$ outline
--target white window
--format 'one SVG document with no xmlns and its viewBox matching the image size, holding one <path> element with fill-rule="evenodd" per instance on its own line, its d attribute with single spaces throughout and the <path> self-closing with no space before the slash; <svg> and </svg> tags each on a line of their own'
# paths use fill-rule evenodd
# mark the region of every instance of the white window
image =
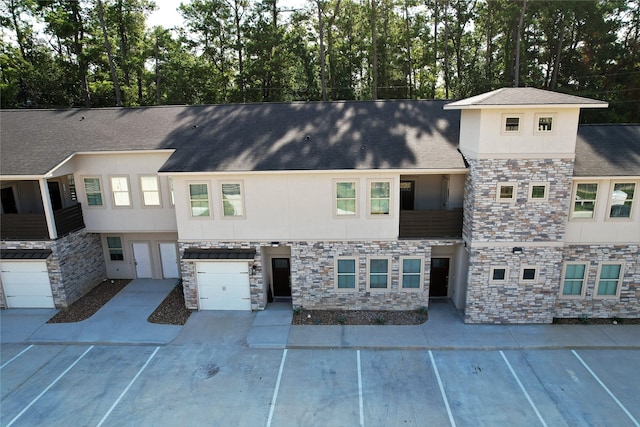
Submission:
<svg viewBox="0 0 640 427">
<path fill-rule="evenodd" d="M 124 176 L 118 176 L 110 178 L 114 206 L 119 207 L 131 207 L 131 201 L 129 187 L 129 182 L 128 177 Z"/>
<path fill-rule="evenodd" d="M 349 257 L 338 257 L 335 262 L 335 285 L 337 289 L 344 290 L 353 290 L 357 289 L 358 277 L 357 273 L 358 269 L 357 262 L 357 258 Z"/>
<path fill-rule="evenodd" d="M 244 217 L 244 204 L 242 192 L 242 184 L 238 182 L 221 183 L 221 193 L 223 209 L 223 217 Z"/>
<path fill-rule="evenodd" d="M 620 290 L 620 284 L 623 274 L 624 264 L 620 263 L 610 263 L 606 262 L 599 265 L 596 287 L 594 298 L 617 298 Z"/>
<path fill-rule="evenodd" d="M 154 176 L 140 176 L 140 182 L 142 194 L 143 206 L 161 206 L 160 193 L 158 177 Z"/>
<path fill-rule="evenodd" d="M 117 236 L 107 236 L 107 243 L 110 259 L 110 260 L 115 261 L 124 261 L 124 255 L 122 243 L 121 238 Z"/>
<path fill-rule="evenodd" d="M 191 215 L 193 217 L 210 217 L 211 215 L 209 200 L 208 183 L 189 183 L 189 196 Z"/>
<path fill-rule="evenodd" d="M 579 262 L 568 262 L 564 265 L 561 283 L 560 295 L 563 297 L 583 297 L 584 295 L 588 264 Z"/>
<path fill-rule="evenodd" d="M 549 134 L 553 133 L 555 129 L 555 115 L 551 114 L 536 114 L 535 119 L 536 129 L 536 133 L 540 133 Z"/>
<path fill-rule="evenodd" d="M 598 187 L 598 183 L 577 183 L 575 188 L 574 203 L 573 207 L 572 218 L 579 219 L 593 218 L 594 216 L 597 195 Z"/>
<path fill-rule="evenodd" d="M 390 266 L 391 262 L 389 257 L 370 257 L 368 260 L 368 274 L 367 283 L 369 289 L 388 289 L 390 285 Z"/>
<path fill-rule="evenodd" d="M 520 277 L 520 281 L 523 282 L 536 282 L 538 278 L 538 267 L 532 266 L 524 266 L 521 268 Z"/>
<path fill-rule="evenodd" d="M 335 181 L 335 215 L 339 217 L 355 217 L 357 214 L 357 181 Z"/>
<path fill-rule="evenodd" d="M 516 199 L 516 183 L 512 182 L 508 182 L 504 183 L 498 183 L 497 186 L 496 195 L 497 201 L 502 202 L 514 202 Z"/>
<path fill-rule="evenodd" d="M 87 199 L 87 206 L 103 206 L 103 198 L 100 179 L 99 177 L 84 177 L 83 179 L 85 191 Z"/>
<path fill-rule="evenodd" d="M 523 118 L 522 114 L 504 114 L 502 117 L 503 124 L 502 127 L 502 134 L 517 134 L 521 132 L 521 129 Z"/>
<path fill-rule="evenodd" d="M 497 266 L 495 267 L 491 267 L 490 270 L 489 283 L 506 283 L 508 279 L 508 268 L 504 266 Z"/>
<path fill-rule="evenodd" d="M 371 216 L 386 215 L 390 215 L 391 193 L 391 181 L 370 181 L 369 192 L 369 213 Z"/>
<path fill-rule="evenodd" d="M 169 176 L 168 178 L 168 182 L 170 198 L 170 204 L 171 206 L 175 206 L 175 199 L 174 186 L 173 177 Z"/>
<path fill-rule="evenodd" d="M 548 201 L 548 195 L 549 183 L 543 182 L 532 182 L 529 186 L 529 201 Z"/>
<path fill-rule="evenodd" d="M 401 281 L 400 285 L 402 289 L 411 290 L 417 290 L 422 289 L 423 277 L 423 272 L 424 258 L 420 257 L 400 257 L 400 275 Z"/>
<path fill-rule="evenodd" d="M 635 183 L 613 183 L 613 188 L 610 200 L 609 218 L 630 218 L 631 216 L 633 202 L 635 189 Z"/>
</svg>

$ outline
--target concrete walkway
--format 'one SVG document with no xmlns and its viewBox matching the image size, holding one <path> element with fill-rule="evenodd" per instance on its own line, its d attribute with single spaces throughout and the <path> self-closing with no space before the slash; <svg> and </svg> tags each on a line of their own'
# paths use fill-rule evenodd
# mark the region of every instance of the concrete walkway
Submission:
<svg viewBox="0 0 640 427">
<path fill-rule="evenodd" d="M 47 320 L 55 314 L 57 310 L 14 309 L 0 311 L 0 343 L 105 343 L 173 345 L 239 345 L 254 348 L 421 349 L 464 349 L 468 350 L 497 349 L 623 348 L 640 350 L 640 325 L 466 325 L 460 314 L 451 303 L 432 303 L 429 308 L 429 320 L 422 325 L 408 326 L 309 326 L 291 325 L 292 311 L 290 304 L 280 303 L 269 304 L 266 310 L 257 312 L 221 311 L 195 311 L 184 326 L 150 324 L 146 319 L 176 284 L 176 280 L 152 280 L 141 279 L 133 281 L 92 317 L 82 322 L 65 324 L 46 324 Z"/>
</svg>

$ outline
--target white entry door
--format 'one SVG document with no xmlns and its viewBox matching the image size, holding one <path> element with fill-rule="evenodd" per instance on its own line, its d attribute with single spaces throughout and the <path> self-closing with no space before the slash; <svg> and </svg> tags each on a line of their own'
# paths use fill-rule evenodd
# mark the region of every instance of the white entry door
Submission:
<svg viewBox="0 0 640 427">
<path fill-rule="evenodd" d="M 8 308 L 54 308 L 54 304 L 53 299 L 46 261 L 21 261 L 19 262 L 1 262 L 0 267 L 2 282 Z"/>
<path fill-rule="evenodd" d="M 148 243 L 133 243 L 133 250 L 135 266 L 136 274 L 136 278 L 152 278 L 153 276 L 151 265 L 151 259 L 149 245 Z"/>
<path fill-rule="evenodd" d="M 199 310 L 251 310 L 250 288 L 248 262 L 211 262 L 198 262 L 196 265 L 199 300 Z"/>
<path fill-rule="evenodd" d="M 159 244 L 163 276 L 163 278 L 179 278 L 178 258 L 177 256 L 176 245 L 173 243 L 161 243 Z"/>
</svg>

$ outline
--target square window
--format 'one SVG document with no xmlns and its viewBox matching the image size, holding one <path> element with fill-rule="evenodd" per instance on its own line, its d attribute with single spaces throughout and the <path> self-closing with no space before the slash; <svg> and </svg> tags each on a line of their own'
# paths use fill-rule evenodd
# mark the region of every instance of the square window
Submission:
<svg viewBox="0 0 640 427">
<path fill-rule="evenodd" d="M 610 218 L 630 218 L 635 189 L 635 183 L 614 183 L 610 203 L 611 203 L 609 215 Z"/>
<path fill-rule="evenodd" d="M 519 130 L 520 118 L 518 117 L 506 117 L 505 122 L 505 126 L 504 128 L 505 132 L 519 132 L 520 128 Z"/>
<path fill-rule="evenodd" d="M 553 128 L 553 117 L 549 116 L 539 116 L 538 119 L 538 126 L 537 128 L 538 132 L 544 133 L 548 133 L 552 132 Z"/>
<path fill-rule="evenodd" d="M 368 262 L 368 280 L 369 288 L 374 289 L 387 289 L 389 286 L 389 272 L 390 260 L 387 258 L 370 258 Z"/>
<path fill-rule="evenodd" d="M 516 200 L 516 183 L 499 183 L 497 186 L 497 191 L 496 193 L 497 197 L 497 201 L 504 202 L 512 202 Z"/>
<path fill-rule="evenodd" d="M 389 215 L 390 211 L 391 183 L 388 181 L 376 181 L 374 182 L 370 182 L 370 208 L 369 215 Z"/>
<path fill-rule="evenodd" d="M 357 190 L 356 192 L 357 185 L 355 181 L 348 182 L 335 182 L 335 188 L 336 192 L 335 199 L 336 203 L 335 208 L 335 214 L 342 217 L 347 216 L 356 216 L 357 212 Z"/>
<path fill-rule="evenodd" d="M 85 190 L 87 201 L 88 206 L 102 206 L 103 204 L 101 186 L 100 182 L 100 178 L 96 177 L 87 177 L 83 178 Z"/>
<path fill-rule="evenodd" d="M 204 183 L 198 183 L 196 184 L 189 184 L 189 192 L 191 215 L 194 217 L 210 217 L 210 210 L 208 188 L 208 184 Z"/>
<path fill-rule="evenodd" d="M 508 268 L 503 266 L 490 267 L 489 280 L 490 283 L 505 283 L 508 278 Z"/>
<path fill-rule="evenodd" d="M 400 257 L 400 265 L 401 289 L 420 289 L 422 286 L 423 277 L 422 272 L 424 263 L 423 258 Z"/>
<path fill-rule="evenodd" d="M 225 217 L 240 217 L 244 216 L 244 212 L 242 192 L 242 187 L 240 183 L 221 183 L 221 188 L 223 207 L 223 213 Z"/>
<path fill-rule="evenodd" d="M 160 194 L 158 178 L 155 176 L 140 176 L 140 183 L 142 192 L 143 206 L 160 206 Z"/>
<path fill-rule="evenodd" d="M 120 261 L 124 260 L 124 256 L 121 238 L 116 236 L 108 236 L 107 241 L 108 249 L 110 257 L 110 260 L 115 261 Z"/>
<path fill-rule="evenodd" d="M 580 219 L 593 218 L 594 214 L 598 187 L 598 183 L 578 183 L 576 186 L 574 203 L 573 207 L 572 218 Z"/>
<path fill-rule="evenodd" d="M 521 281 L 526 282 L 532 282 L 537 280 L 537 267 L 523 267 L 521 270 Z"/>
<path fill-rule="evenodd" d="M 113 198 L 114 206 L 119 207 L 131 207 L 131 201 L 130 197 L 128 177 L 123 176 L 121 177 L 111 177 L 110 179 Z"/>
<path fill-rule="evenodd" d="M 619 263 L 603 263 L 599 266 L 598 279 L 596 285 L 596 297 L 617 297 L 619 290 L 620 281 L 622 277 L 623 264 Z"/>
<path fill-rule="evenodd" d="M 357 259 L 355 258 L 338 258 L 336 261 L 336 276 L 335 281 L 337 289 L 356 289 L 357 279 L 357 267 L 356 269 Z"/>
<path fill-rule="evenodd" d="M 583 263 L 566 263 L 564 269 L 561 284 L 561 295 L 565 297 L 574 297 L 583 295 L 585 281 L 587 269 L 587 264 Z"/>
<path fill-rule="evenodd" d="M 529 187 L 529 201 L 544 201 L 548 200 L 548 193 L 549 183 L 539 183 L 531 183 Z"/>
</svg>

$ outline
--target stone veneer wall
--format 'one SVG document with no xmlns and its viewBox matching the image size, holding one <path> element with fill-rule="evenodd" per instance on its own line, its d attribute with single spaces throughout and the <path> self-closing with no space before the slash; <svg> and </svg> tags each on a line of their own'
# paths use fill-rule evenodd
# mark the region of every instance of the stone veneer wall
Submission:
<svg viewBox="0 0 640 427">
<path fill-rule="evenodd" d="M 554 308 L 557 296 L 562 264 L 562 247 L 525 247 L 522 254 L 512 254 L 512 247 L 483 247 L 470 250 L 470 257 L 473 261 L 469 267 L 469 280 L 465 313 L 465 323 L 552 323 Z M 506 282 L 490 283 L 490 267 L 508 267 L 508 277 Z M 521 268 L 526 267 L 538 267 L 537 279 L 532 282 L 521 281 Z"/>
<path fill-rule="evenodd" d="M 43 249 L 53 251 L 50 257 L 46 260 L 48 269 L 54 304 L 56 308 L 63 308 L 67 307 L 95 286 L 100 281 L 106 278 L 106 272 L 100 235 L 81 230 L 56 240 L 36 241 L 1 241 L 2 250 L 31 249 Z M 0 303 L 2 307 L 6 307 L 4 295 L 0 295 Z"/>
<path fill-rule="evenodd" d="M 558 298 L 555 305 L 555 317 L 562 318 L 574 318 L 583 316 L 595 318 L 610 318 L 614 317 L 627 318 L 640 318 L 640 245 L 635 245 L 577 245 L 564 248 L 564 261 L 583 261 L 588 263 L 587 279 L 585 283 L 585 296 L 578 298 Z M 622 283 L 621 281 L 619 298 L 611 299 L 605 299 L 593 298 L 596 291 L 598 268 L 599 262 L 625 262 L 625 268 Z"/>
<path fill-rule="evenodd" d="M 281 246 L 291 247 L 291 265 L 292 303 L 294 307 L 301 306 L 308 309 L 382 310 L 412 310 L 422 306 L 427 307 L 429 300 L 429 266 L 432 246 L 452 246 L 461 243 L 457 240 L 437 241 L 402 240 L 398 241 L 387 241 L 327 242 L 322 241 L 280 242 Z M 254 242 L 181 242 L 179 245 L 181 257 L 185 250 L 191 248 L 256 248 L 256 258 L 249 264 L 257 266 L 256 274 L 250 277 L 250 286 L 252 309 L 263 309 L 265 305 L 265 285 L 262 280 L 262 253 L 261 248 L 266 243 Z M 399 289 L 399 256 L 421 256 L 425 257 L 424 274 L 424 285 L 422 289 L 408 291 Z M 366 285 L 368 256 L 391 256 L 391 285 L 389 290 L 367 290 Z M 335 285 L 335 260 L 336 256 L 357 256 L 359 261 L 358 286 L 356 290 L 336 290 Z M 198 300 L 195 266 L 195 261 L 181 259 L 182 274 L 186 306 L 191 309 L 198 309 Z"/>
<path fill-rule="evenodd" d="M 463 237 L 469 248 L 469 267 L 465 316 L 466 323 L 552 323 L 562 265 L 562 247 L 570 205 L 573 168 L 573 159 L 467 159 L 470 168 L 465 185 Z M 496 200 L 497 184 L 516 182 L 516 202 L 500 202 Z M 528 201 L 529 185 L 538 182 L 549 183 L 547 201 Z M 509 267 L 509 280 L 505 283 L 489 283 L 489 274 L 492 267 Z M 533 283 L 520 281 L 521 267 L 526 266 L 538 267 L 538 279 Z M 513 254 L 511 249 L 516 246 L 524 246 L 522 255 Z"/>
</svg>

